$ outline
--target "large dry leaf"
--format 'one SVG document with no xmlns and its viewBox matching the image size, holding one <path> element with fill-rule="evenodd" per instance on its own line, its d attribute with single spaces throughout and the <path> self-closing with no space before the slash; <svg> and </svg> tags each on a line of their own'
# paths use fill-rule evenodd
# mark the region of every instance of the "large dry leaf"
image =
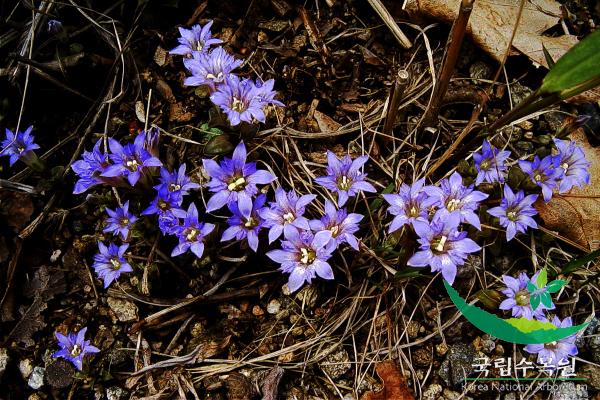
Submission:
<svg viewBox="0 0 600 400">
<path fill-rule="evenodd" d="M 565 35 L 557 37 L 542 36 L 542 33 L 557 24 L 561 15 L 560 4 L 553 0 L 530 0 L 525 3 L 520 24 L 513 42 L 513 48 L 524 54 L 539 65 L 547 66 L 543 52 L 544 45 L 555 61 L 559 58 L 577 42 L 577 38 L 572 35 Z M 520 0 L 477 0 L 474 4 L 467 31 L 472 35 L 474 41 L 485 51 L 498 61 L 502 59 L 509 43 L 517 16 Z M 410 14 L 421 14 L 450 23 L 456 18 L 460 5 L 460 1 L 434 0 L 408 0 L 406 8 Z"/>
<path fill-rule="evenodd" d="M 405 379 L 397 365 L 393 360 L 387 360 L 379 363 L 375 368 L 377 374 L 383 383 L 383 389 L 377 392 L 368 392 L 363 395 L 362 400 L 414 400 L 414 396 L 408 387 Z"/>
<path fill-rule="evenodd" d="M 568 193 L 560 195 L 555 193 L 548 205 L 539 200 L 533 205 L 537 208 L 546 228 L 556 231 L 586 249 L 592 251 L 600 248 L 600 149 L 593 148 L 588 142 L 582 129 L 578 129 L 571 134 L 571 138 L 576 141 L 583 149 L 587 159 L 592 163 L 589 171 L 591 175 L 591 184 L 581 189 L 574 188 Z"/>
</svg>

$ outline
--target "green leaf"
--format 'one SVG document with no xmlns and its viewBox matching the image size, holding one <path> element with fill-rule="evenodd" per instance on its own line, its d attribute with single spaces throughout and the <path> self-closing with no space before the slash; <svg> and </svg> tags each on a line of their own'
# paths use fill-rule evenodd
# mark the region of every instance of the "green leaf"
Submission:
<svg viewBox="0 0 600 400">
<path fill-rule="evenodd" d="M 527 284 L 527 290 L 531 293 L 533 293 L 536 289 L 537 291 L 537 288 L 530 280 Z"/>
<path fill-rule="evenodd" d="M 511 318 L 504 320 L 508 323 L 516 328 L 520 331 L 525 333 L 529 333 L 538 330 L 556 330 L 557 328 L 554 324 L 533 319 L 529 319 L 523 317 L 519 318 Z"/>
<path fill-rule="evenodd" d="M 538 276 L 536 280 L 536 284 L 537 288 L 543 288 L 546 286 L 547 282 L 547 272 L 546 268 L 543 268 Z"/>
<path fill-rule="evenodd" d="M 548 65 L 548 68 L 552 68 L 555 64 L 555 62 L 551 55 L 548 51 L 546 47 L 542 44 L 542 48 L 545 59 Z"/>
<path fill-rule="evenodd" d="M 558 328 L 553 325 L 552 329 L 545 324 L 542 329 L 538 329 L 531 326 L 533 330 L 526 332 L 520 329 L 528 330 L 529 322 L 515 322 L 520 328 L 515 327 L 511 323 L 481 309 L 475 306 L 466 303 L 451 286 L 445 279 L 444 285 L 452 301 L 461 313 L 469 322 L 482 331 L 496 338 L 510 343 L 523 344 L 538 344 L 547 343 L 560 340 L 573 334 L 585 328 L 589 323 L 586 323 L 575 326 L 563 328 Z"/>
<path fill-rule="evenodd" d="M 537 93 L 543 96 L 557 94 L 562 99 L 572 96 L 597 85 L 600 78 L 600 42 L 600 30 L 597 30 L 586 37 L 574 46 L 558 60 L 545 77 Z"/>
<path fill-rule="evenodd" d="M 572 272 L 577 270 L 589 262 L 593 261 L 600 256 L 600 248 L 584 256 L 569 262 L 562 268 L 561 273 L 564 274 L 568 274 Z"/>
<path fill-rule="evenodd" d="M 530 297 L 530 302 L 531 306 L 534 311 L 537 309 L 541 302 L 541 295 L 535 295 Z"/>
<path fill-rule="evenodd" d="M 552 280 L 546 287 L 547 292 L 551 293 L 555 293 L 559 291 L 563 286 L 565 286 L 567 282 L 564 280 Z"/>
<path fill-rule="evenodd" d="M 541 303 L 547 308 L 553 307 L 552 306 L 552 299 L 550 293 L 545 292 L 540 295 L 541 299 Z"/>
</svg>

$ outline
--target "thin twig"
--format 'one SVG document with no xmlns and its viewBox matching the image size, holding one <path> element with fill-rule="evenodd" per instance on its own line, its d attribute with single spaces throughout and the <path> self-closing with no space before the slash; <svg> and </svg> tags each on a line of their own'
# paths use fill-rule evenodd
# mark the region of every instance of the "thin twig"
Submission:
<svg viewBox="0 0 600 400">
<path fill-rule="evenodd" d="M 408 38 L 403 32 L 393 18 L 389 12 L 380 0 L 368 0 L 370 4 L 373 8 L 378 14 L 386 25 L 391 31 L 398 41 L 403 48 L 408 49 L 412 47 L 412 43 Z"/>
</svg>

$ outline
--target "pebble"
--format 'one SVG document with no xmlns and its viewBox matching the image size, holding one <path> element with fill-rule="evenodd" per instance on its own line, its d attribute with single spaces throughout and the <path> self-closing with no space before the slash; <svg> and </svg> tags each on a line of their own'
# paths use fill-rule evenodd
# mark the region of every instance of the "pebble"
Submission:
<svg viewBox="0 0 600 400">
<path fill-rule="evenodd" d="M 106 396 L 107 400 L 120 400 L 124 399 L 127 394 L 127 392 L 123 389 L 117 386 L 112 386 L 106 390 Z"/>
<path fill-rule="evenodd" d="M 595 390 L 600 390 L 600 367 L 592 364 L 586 364 L 581 368 L 580 375 L 588 378 L 587 382 L 586 382 L 589 386 Z"/>
<path fill-rule="evenodd" d="M 44 382 L 44 379 L 45 369 L 41 367 L 38 366 L 33 369 L 33 371 L 30 376 L 28 382 L 28 386 L 35 390 L 39 389 L 43 386 Z"/>
<path fill-rule="evenodd" d="M 413 320 L 408 323 L 408 324 L 406 328 L 407 333 L 409 337 L 413 339 L 417 337 L 419 333 L 421 326 L 419 322 Z"/>
<path fill-rule="evenodd" d="M 445 400 L 472 400 L 472 398 L 467 396 L 461 397 L 462 395 L 461 393 L 448 389 L 444 389 L 443 391 L 443 395 Z"/>
<path fill-rule="evenodd" d="M 73 368 L 69 362 L 63 359 L 57 359 L 57 360 L 49 364 L 46 369 L 46 380 L 49 385 L 55 388 L 63 388 L 69 386 L 73 382 L 73 378 L 74 372 Z"/>
<path fill-rule="evenodd" d="M 281 304 L 278 300 L 274 299 L 272 300 L 271 300 L 267 306 L 267 312 L 270 314 L 277 314 L 280 310 Z"/>
<path fill-rule="evenodd" d="M 436 352 L 439 356 L 443 356 L 447 353 L 448 349 L 448 345 L 444 343 L 440 343 L 435 346 Z"/>
<path fill-rule="evenodd" d="M 112 311 L 114 312 L 120 322 L 137 321 L 138 319 L 138 307 L 132 302 L 128 300 L 120 299 L 112 297 L 108 297 L 107 302 Z"/>
<path fill-rule="evenodd" d="M 0 378 L 1 378 L 5 371 L 7 367 L 10 358 L 8 352 L 6 348 L 0 348 Z"/>
<path fill-rule="evenodd" d="M 473 362 L 476 352 L 471 344 L 458 343 L 451 346 L 445 359 L 442 363 L 438 372 L 439 376 L 449 385 L 453 386 L 457 385 L 465 379 L 473 370 Z"/>
<path fill-rule="evenodd" d="M 437 384 L 430 384 L 425 390 L 422 395 L 422 399 L 425 400 L 437 400 L 440 394 L 442 393 L 443 389 L 441 385 Z"/>
<path fill-rule="evenodd" d="M 265 312 L 260 306 L 256 305 L 252 307 L 252 314 L 255 316 L 262 316 L 266 313 Z"/>
<path fill-rule="evenodd" d="M 32 360 L 28 359 L 24 359 L 19 362 L 19 369 L 23 378 L 26 379 L 30 376 L 33 370 Z"/>
<path fill-rule="evenodd" d="M 334 379 L 338 379 L 346 373 L 351 367 L 349 356 L 346 350 L 340 347 L 328 355 L 321 366 L 321 368 L 330 378 Z"/>
<path fill-rule="evenodd" d="M 433 361 L 433 357 L 430 351 L 424 348 L 418 348 L 413 354 L 412 359 L 415 365 L 419 367 L 428 367 Z"/>
<path fill-rule="evenodd" d="M 554 400 L 586 400 L 589 398 L 587 390 L 586 385 L 576 384 L 572 382 L 564 382 L 558 385 L 558 390 L 553 391 L 554 396 L 553 397 Z"/>
</svg>

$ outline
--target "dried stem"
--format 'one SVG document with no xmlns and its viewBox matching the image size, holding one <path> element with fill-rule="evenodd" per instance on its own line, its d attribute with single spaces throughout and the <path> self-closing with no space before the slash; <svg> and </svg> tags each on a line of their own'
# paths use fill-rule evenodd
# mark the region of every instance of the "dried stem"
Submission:
<svg viewBox="0 0 600 400">
<path fill-rule="evenodd" d="M 408 49 L 412 47 L 412 43 L 399 27 L 389 12 L 380 0 L 368 0 L 371 5 L 391 31 L 403 48 Z"/>
<path fill-rule="evenodd" d="M 384 140 L 387 143 L 391 142 L 391 135 L 399 108 L 400 102 L 403 97 L 404 92 L 408 84 L 410 76 L 409 71 L 402 69 L 397 73 L 395 82 L 390 91 L 390 98 L 383 130 Z"/>
<path fill-rule="evenodd" d="M 452 27 L 450 34 L 446 52 L 442 64 L 438 80 L 433 90 L 432 99 L 429 107 L 423 119 L 424 126 L 432 126 L 432 121 L 436 119 L 439 113 L 439 109 L 445 94 L 448 88 L 450 80 L 454 70 L 466 31 L 468 22 L 473 6 L 475 0 L 462 0 L 458 15 Z"/>
</svg>

